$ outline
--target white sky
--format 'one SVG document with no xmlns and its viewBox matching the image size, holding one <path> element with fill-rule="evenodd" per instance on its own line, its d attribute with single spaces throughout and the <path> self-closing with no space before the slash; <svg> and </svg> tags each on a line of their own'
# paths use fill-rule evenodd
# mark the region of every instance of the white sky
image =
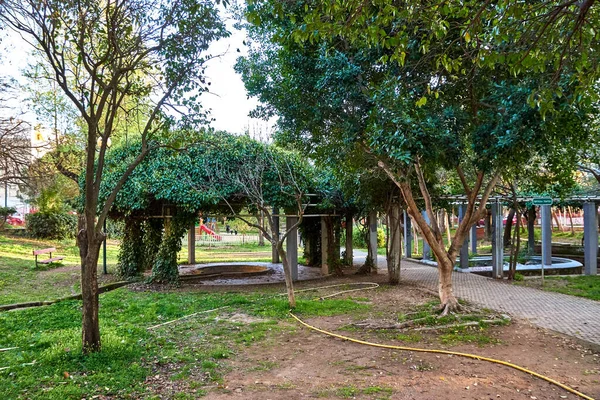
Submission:
<svg viewBox="0 0 600 400">
<path fill-rule="evenodd" d="M 216 120 L 210 125 L 218 130 L 223 130 L 233 133 L 242 133 L 249 130 L 251 134 L 258 132 L 270 132 L 275 121 L 265 121 L 249 118 L 248 114 L 257 104 L 256 99 L 247 99 L 246 91 L 240 77 L 233 69 L 237 57 L 246 54 L 246 46 L 244 46 L 245 32 L 233 30 L 233 21 L 228 21 L 227 25 L 231 33 L 231 36 L 214 43 L 209 50 L 209 54 L 225 54 L 221 57 L 211 60 L 206 70 L 206 74 L 211 84 L 211 93 L 204 93 L 201 99 L 204 109 L 211 109 L 211 116 Z M 27 65 L 29 46 L 16 33 L 6 30 L 2 35 L 9 34 L 0 44 L 0 74 L 4 76 L 10 76 L 22 83 L 26 81 L 21 72 Z M 23 102 L 18 102 L 16 113 L 26 112 L 25 117 L 20 117 L 32 123 L 36 122 L 36 117 L 23 108 Z"/>
</svg>

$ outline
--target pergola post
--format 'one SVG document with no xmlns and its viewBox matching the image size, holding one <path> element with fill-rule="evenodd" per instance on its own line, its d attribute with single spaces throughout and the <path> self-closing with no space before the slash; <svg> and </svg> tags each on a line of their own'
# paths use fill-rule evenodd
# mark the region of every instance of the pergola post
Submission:
<svg viewBox="0 0 600 400">
<path fill-rule="evenodd" d="M 196 263 L 195 256 L 195 224 L 196 223 L 192 222 L 188 232 L 188 264 L 194 264 Z"/>
<path fill-rule="evenodd" d="M 597 275 L 598 238 L 598 216 L 596 203 L 592 201 L 587 201 L 583 203 L 584 219 L 584 275 Z"/>
<path fill-rule="evenodd" d="M 329 241 L 328 234 L 327 223 L 325 217 L 321 217 L 321 267 L 323 275 L 329 275 L 328 256 Z"/>
<path fill-rule="evenodd" d="M 275 232 L 275 234 L 273 238 L 274 242 L 279 240 L 279 215 L 278 217 L 279 212 L 278 208 L 273 207 L 272 212 L 273 228 Z M 273 242 L 272 245 L 272 263 L 279 263 L 280 261 L 279 254 L 276 246 Z"/>
<path fill-rule="evenodd" d="M 423 239 L 423 255 L 422 259 L 425 260 L 430 260 L 431 258 L 431 250 L 430 246 L 425 239 L 424 237 Z M 421 212 L 423 217 L 428 225 L 430 224 L 430 221 L 428 213 L 424 210 Z"/>
<path fill-rule="evenodd" d="M 536 215 L 535 206 L 532 205 L 528 208 L 527 213 L 527 220 L 528 242 L 528 255 L 530 256 L 534 255 L 535 251 L 535 239 L 534 232 Z"/>
<path fill-rule="evenodd" d="M 540 205 L 541 219 L 541 237 L 542 245 L 541 243 L 542 263 L 542 279 L 544 275 L 544 269 L 552 265 L 552 247 L 551 210 L 551 205 Z"/>
<path fill-rule="evenodd" d="M 406 211 L 402 214 L 404 215 L 404 242 L 405 258 L 412 258 L 412 230 L 411 221 L 410 217 Z"/>
<path fill-rule="evenodd" d="M 298 228 L 296 227 L 289 231 L 288 235 L 286 239 L 286 248 L 287 256 L 291 271 L 292 279 L 294 282 L 298 280 Z M 288 230 L 297 223 L 299 217 L 286 217 L 286 227 Z"/>
<path fill-rule="evenodd" d="M 503 236 L 502 232 L 503 228 L 502 220 L 503 218 L 502 209 L 502 205 L 498 199 L 495 200 L 491 207 L 492 213 L 492 276 L 496 279 L 502 279 L 503 277 L 504 258 L 503 249 Z"/>
<path fill-rule="evenodd" d="M 369 244 L 371 252 L 373 259 L 373 265 L 376 270 L 378 265 L 377 242 L 377 212 L 372 210 L 369 214 L 369 241 L 368 246 Z"/>
<path fill-rule="evenodd" d="M 460 252 L 460 268 L 464 270 L 468 269 L 469 265 L 469 251 L 468 247 L 469 239 L 467 235 L 461 247 Z M 459 207 L 459 225 L 463 221 L 467 206 L 466 204 L 460 204 Z"/>
</svg>

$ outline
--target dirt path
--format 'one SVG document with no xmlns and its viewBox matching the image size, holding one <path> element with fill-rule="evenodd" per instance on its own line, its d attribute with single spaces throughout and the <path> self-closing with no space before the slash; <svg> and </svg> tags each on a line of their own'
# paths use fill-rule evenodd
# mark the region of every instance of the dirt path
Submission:
<svg viewBox="0 0 600 400">
<path fill-rule="evenodd" d="M 364 346 L 328 337 L 298 326 L 294 333 L 286 329 L 265 343 L 248 348 L 230 361 L 231 372 L 226 375 L 222 387 L 210 391 L 206 399 L 302 399 L 307 398 L 416 399 L 576 399 L 574 395 L 532 376 L 506 367 L 485 362 L 453 356 L 398 351 Z M 347 325 L 355 320 L 354 316 L 312 318 L 306 321 L 316 326 L 346 335 L 376 342 L 417 347 L 445 349 L 482 355 L 512 362 L 556 379 L 594 397 L 600 397 L 600 361 L 597 353 L 567 337 L 537 328 L 524 321 L 514 321 L 508 326 L 490 327 L 481 335 L 477 328 L 460 333 L 465 337 L 454 344 L 446 342 L 443 335 L 431 333 L 411 337 L 410 332 L 380 331 L 348 331 Z M 433 296 L 414 287 L 406 286 L 381 290 L 361 292 L 360 297 L 368 298 L 373 306 L 367 318 L 388 319 L 401 311 L 431 300 Z"/>
</svg>

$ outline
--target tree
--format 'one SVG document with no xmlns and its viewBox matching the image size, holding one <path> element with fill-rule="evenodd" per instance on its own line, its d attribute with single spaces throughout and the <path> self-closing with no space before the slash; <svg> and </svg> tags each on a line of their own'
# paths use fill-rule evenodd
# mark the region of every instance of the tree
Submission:
<svg viewBox="0 0 600 400">
<path fill-rule="evenodd" d="M 396 16 L 380 20 L 378 10 L 386 16 L 387 4 L 369 3 L 369 17 L 355 30 L 351 12 L 345 20 L 335 12 L 345 10 L 346 4 L 325 9 L 334 13 L 331 19 L 311 20 L 314 14 L 301 4 L 264 2 L 250 4 L 247 15 L 250 22 L 256 23 L 250 29 L 260 43 L 271 42 L 268 46 L 252 48 L 248 57 L 240 61 L 239 68 L 250 94 L 256 96 L 267 105 L 256 110 L 260 114 L 277 113 L 288 136 L 310 155 L 330 163 L 346 155 L 341 149 L 350 146 L 361 149 L 384 171 L 400 190 L 406 209 L 431 247 L 438 262 L 440 277 L 439 295 L 444 313 L 460 308 L 452 290 L 451 274 L 459 251 L 472 225 L 486 214 L 485 205 L 503 169 L 509 166 L 527 162 L 534 153 L 547 151 L 560 141 L 544 132 L 553 117 L 543 120 L 540 106 L 532 109 L 530 100 L 545 78 L 545 74 L 533 73 L 524 78 L 515 78 L 510 68 L 483 68 L 471 42 L 463 38 L 460 30 L 440 31 L 433 30 L 427 13 L 412 15 L 408 6 Z M 440 170 L 452 171 L 466 198 L 466 213 L 447 249 L 444 241 L 434 204 Z M 374 26 L 378 26 L 376 36 L 388 32 L 394 39 L 364 43 L 360 38 L 369 37 Z M 469 15 L 455 16 L 455 25 L 465 24 Z M 557 94 L 555 108 L 565 103 Z M 347 33 L 340 26 L 350 23 L 351 28 Z M 420 214 L 423 209 L 427 212 L 429 222 Z M 368 24 L 368 18 L 374 18 L 375 24 Z M 325 28 L 316 34 L 313 28 Z"/>
<path fill-rule="evenodd" d="M 517 2 L 510 0 L 492 1 L 488 0 L 411 2 L 366 2 L 359 0 L 352 0 L 341 3 L 322 1 L 312 2 L 307 13 L 296 26 L 293 33 L 294 38 L 302 42 L 341 37 L 348 42 L 391 49 L 384 59 L 404 65 L 415 52 L 422 54 L 424 61 L 435 65 L 440 74 L 470 75 L 472 71 L 465 55 L 476 63 L 479 68 L 488 69 L 504 68 L 514 75 L 527 75 L 533 72 L 546 75 L 529 97 L 530 104 L 540 106 L 542 112 L 552 108 L 555 96 L 565 91 L 564 76 L 568 77 L 569 90 L 588 98 L 597 96 L 589 93 L 589 88 L 595 84 L 600 76 L 600 48 L 597 28 L 600 24 L 600 8 L 596 0 L 569 1 L 556 2 L 548 0 Z M 265 16 L 261 2 L 251 1 L 248 15 L 251 22 L 262 22 Z M 273 4 L 273 15 L 284 16 L 286 11 L 284 4 Z M 458 41 L 464 44 L 464 52 L 456 52 L 452 50 Z M 429 82 L 423 81 L 420 86 L 427 86 Z"/>
<path fill-rule="evenodd" d="M 207 169 L 213 172 L 209 174 L 212 178 L 202 190 L 214 189 L 215 186 L 230 186 L 236 189 L 238 198 L 247 203 L 247 208 L 253 215 L 253 219 L 239 215 L 235 216 L 250 226 L 258 229 L 268 241 L 276 248 L 282 262 L 289 304 L 292 309 L 296 306 L 290 263 L 284 245 L 287 238 L 302 222 L 304 213 L 309 201 L 308 195 L 312 182 L 312 170 L 299 154 L 245 138 L 241 138 L 232 143 L 234 147 L 220 146 L 219 152 L 228 151 L 235 155 L 234 162 L 211 162 Z M 286 230 L 281 236 L 275 218 L 282 214 L 282 210 L 285 215 L 290 214 L 298 216 L 297 222 L 290 226 L 286 226 Z M 233 214 L 237 213 L 231 201 L 225 196 L 221 196 L 221 200 L 225 202 Z M 261 215 L 268 226 L 259 223 Z M 279 215 L 275 215 L 275 210 L 279 210 Z"/>
<path fill-rule="evenodd" d="M 205 54 L 210 42 L 226 35 L 226 30 L 211 2 L 186 0 L 118 1 L 110 0 L 102 2 L 91 0 L 77 2 L 20 0 L 6 0 L 0 3 L 0 21 L 21 34 L 33 46 L 52 72 L 56 83 L 77 109 L 83 121 L 85 141 L 83 197 L 84 205 L 79 221 L 77 242 L 80 250 L 82 274 L 83 321 L 82 325 L 83 353 L 101 350 L 98 318 L 97 264 L 100 246 L 104 238 L 102 226 L 119 191 L 132 172 L 153 146 L 149 140 L 163 133 L 167 134 L 177 119 L 195 123 L 201 115 L 197 95 L 206 90 L 203 65 L 207 58 Z M 98 196 L 103 176 L 106 151 L 116 123 L 116 118 L 127 97 L 142 100 L 152 105 L 144 110 L 146 123 L 139 130 L 142 144 L 137 155 L 131 162 L 104 202 L 99 204 Z M 140 108 L 133 108 L 130 112 L 139 112 Z M 183 111 L 186 118 L 178 118 Z"/>
</svg>

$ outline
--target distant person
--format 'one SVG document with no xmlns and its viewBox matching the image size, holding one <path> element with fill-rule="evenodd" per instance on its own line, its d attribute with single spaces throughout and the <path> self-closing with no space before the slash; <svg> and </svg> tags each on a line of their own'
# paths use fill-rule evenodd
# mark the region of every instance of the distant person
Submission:
<svg viewBox="0 0 600 400">
<path fill-rule="evenodd" d="M 238 233 L 238 231 L 236 230 L 234 230 L 234 234 L 237 235 Z"/>
<path fill-rule="evenodd" d="M 226 233 L 228 233 L 229 234 L 231 230 L 229 225 L 227 223 L 226 228 Z"/>
</svg>

